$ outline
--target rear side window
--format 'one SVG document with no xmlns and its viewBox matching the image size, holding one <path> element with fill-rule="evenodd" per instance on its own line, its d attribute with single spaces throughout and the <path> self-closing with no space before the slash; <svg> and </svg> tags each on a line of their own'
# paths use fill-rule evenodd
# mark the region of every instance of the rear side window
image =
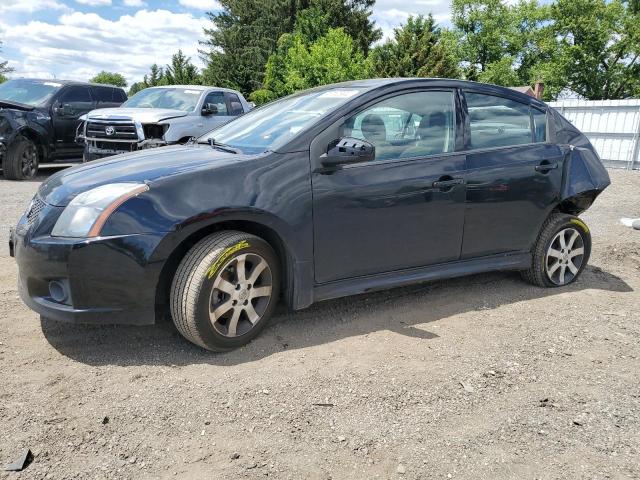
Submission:
<svg viewBox="0 0 640 480">
<path fill-rule="evenodd" d="M 98 105 L 106 103 L 113 103 L 113 89 L 108 87 L 91 87 L 90 90 L 94 101 L 98 103 Z"/>
<path fill-rule="evenodd" d="M 547 119 L 546 112 L 541 111 L 535 108 L 531 108 L 533 122 L 534 134 L 534 141 L 537 143 L 541 143 L 546 141 Z"/>
<path fill-rule="evenodd" d="M 229 99 L 230 109 L 230 115 L 239 115 L 243 113 L 243 108 L 239 98 L 236 94 L 232 93 L 227 93 L 228 99 Z"/>
<path fill-rule="evenodd" d="M 92 103 L 92 99 L 89 93 L 88 88 L 84 87 L 69 87 L 62 95 L 59 102 L 68 103 Z"/>
<path fill-rule="evenodd" d="M 113 89 L 113 101 L 116 103 L 122 103 L 126 101 L 127 100 L 127 96 L 125 92 L 123 90 L 119 89 Z"/>
<path fill-rule="evenodd" d="M 528 105 L 522 103 L 496 96 L 467 92 L 465 94 L 470 120 L 470 147 L 474 149 L 511 146 L 532 143 L 532 118 Z"/>
</svg>

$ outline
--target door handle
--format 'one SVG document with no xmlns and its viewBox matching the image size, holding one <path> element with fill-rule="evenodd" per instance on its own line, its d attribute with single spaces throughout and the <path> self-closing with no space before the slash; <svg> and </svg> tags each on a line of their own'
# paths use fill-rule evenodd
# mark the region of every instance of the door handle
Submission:
<svg viewBox="0 0 640 480">
<path fill-rule="evenodd" d="M 434 181 L 431 186 L 435 189 L 439 189 L 443 190 L 445 189 L 449 189 L 457 185 L 460 185 L 464 183 L 464 181 L 461 177 L 456 179 L 451 179 Z"/>
<path fill-rule="evenodd" d="M 559 167 L 558 163 L 554 163 L 544 162 L 540 164 L 535 166 L 535 170 L 542 173 L 546 173 Z"/>
</svg>

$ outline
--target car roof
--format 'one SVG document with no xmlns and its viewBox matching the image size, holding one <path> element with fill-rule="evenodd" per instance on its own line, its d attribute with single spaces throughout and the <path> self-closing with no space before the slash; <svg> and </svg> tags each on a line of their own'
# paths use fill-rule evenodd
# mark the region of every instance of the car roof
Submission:
<svg viewBox="0 0 640 480">
<path fill-rule="evenodd" d="M 212 86 L 194 85 L 157 85 L 159 86 L 147 87 L 151 89 L 167 88 L 171 88 L 186 89 L 202 91 L 215 90 L 223 91 L 228 92 L 239 93 L 235 90 L 221 87 Z"/>
<path fill-rule="evenodd" d="M 37 82 L 44 83 L 44 82 L 60 84 L 60 85 L 65 86 L 73 85 L 78 86 L 98 86 L 115 88 L 122 89 L 122 87 L 115 86 L 115 85 L 86 82 L 72 80 L 56 79 L 30 78 L 13 78 L 9 80 L 21 80 Z"/>
<path fill-rule="evenodd" d="M 435 84 L 439 86 L 445 85 L 451 87 L 464 89 L 469 87 L 479 91 L 483 91 L 489 94 L 499 94 L 505 97 L 516 98 L 527 103 L 535 103 L 542 104 L 542 102 L 534 97 L 509 88 L 496 85 L 456 79 L 410 77 L 412 78 L 380 78 L 348 81 L 317 87 L 317 90 L 322 90 L 336 88 L 357 88 L 369 91 L 377 89 L 405 84 L 409 85 L 414 84 L 422 85 Z"/>
</svg>

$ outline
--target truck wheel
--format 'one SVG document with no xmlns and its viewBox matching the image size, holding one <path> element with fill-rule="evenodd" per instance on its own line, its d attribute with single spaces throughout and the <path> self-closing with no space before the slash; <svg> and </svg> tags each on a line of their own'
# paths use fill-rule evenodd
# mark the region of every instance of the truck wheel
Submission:
<svg viewBox="0 0 640 480">
<path fill-rule="evenodd" d="M 37 146 L 29 139 L 23 136 L 18 136 L 9 148 L 4 157 L 2 162 L 2 166 L 4 177 L 9 180 L 25 180 L 34 178 L 37 174 L 39 165 L 39 156 Z"/>
<path fill-rule="evenodd" d="M 186 339 L 206 349 L 214 351 L 225 351 L 244 345 L 257 336 L 265 327 L 276 305 L 279 296 L 280 270 L 278 258 L 268 243 L 256 236 L 236 231 L 224 231 L 207 236 L 190 249 L 179 265 L 172 282 L 170 294 L 171 315 L 178 330 Z"/>
<path fill-rule="evenodd" d="M 585 268 L 589 259 L 591 248 L 591 237 L 587 225 L 580 219 L 571 215 L 555 213 L 550 216 L 543 225 L 532 252 L 532 267 L 522 272 L 523 279 L 541 287 L 557 287 L 567 285 L 576 280 Z"/>
</svg>

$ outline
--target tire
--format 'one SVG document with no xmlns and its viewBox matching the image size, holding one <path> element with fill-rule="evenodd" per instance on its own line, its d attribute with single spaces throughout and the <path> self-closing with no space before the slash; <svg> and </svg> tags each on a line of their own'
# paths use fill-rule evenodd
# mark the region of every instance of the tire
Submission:
<svg viewBox="0 0 640 480">
<path fill-rule="evenodd" d="M 542 287 L 559 287 L 567 285 L 575 281 L 581 274 L 588 262 L 591 251 L 591 237 L 589 229 L 585 223 L 577 217 L 570 215 L 558 213 L 553 213 L 544 223 L 532 251 L 532 264 L 530 269 L 521 272 L 524 279 L 533 284 Z"/>
<path fill-rule="evenodd" d="M 227 351 L 247 344 L 265 328 L 275 308 L 280 293 L 280 262 L 270 245 L 259 237 L 236 231 L 224 231 L 207 236 L 190 249 L 179 265 L 173 279 L 170 292 L 170 308 L 173 321 L 179 332 L 189 341 L 211 351 Z M 239 272 L 244 265 L 244 276 Z"/>
<path fill-rule="evenodd" d="M 34 142 L 23 136 L 18 136 L 13 143 L 8 149 L 3 159 L 2 164 L 3 174 L 6 179 L 11 180 L 26 180 L 34 178 L 37 174 L 39 165 L 39 156 L 38 149 Z"/>
</svg>

